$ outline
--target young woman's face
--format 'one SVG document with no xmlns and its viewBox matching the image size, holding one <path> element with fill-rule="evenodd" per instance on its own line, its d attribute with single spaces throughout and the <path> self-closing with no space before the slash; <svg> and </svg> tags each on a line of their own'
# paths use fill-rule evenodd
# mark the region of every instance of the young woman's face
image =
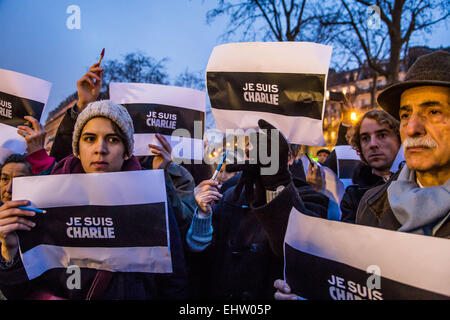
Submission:
<svg viewBox="0 0 450 320">
<path fill-rule="evenodd" d="M 79 157 L 83 168 L 86 173 L 115 172 L 120 171 L 125 160 L 129 158 L 125 156 L 125 145 L 114 129 L 113 124 L 109 119 L 98 117 L 88 121 L 84 127 L 81 134 L 79 144 Z"/>
</svg>

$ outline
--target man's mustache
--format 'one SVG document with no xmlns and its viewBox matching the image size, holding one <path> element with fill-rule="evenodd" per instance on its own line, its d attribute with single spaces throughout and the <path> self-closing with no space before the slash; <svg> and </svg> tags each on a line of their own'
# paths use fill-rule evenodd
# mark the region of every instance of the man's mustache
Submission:
<svg viewBox="0 0 450 320">
<path fill-rule="evenodd" d="M 436 148 L 439 146 L 438 145 L 432 138 L 428 137 L 416 137 L 418 138 L 407 137 L 403 142 L 404 151 L 405 150 L 409 148 L 419 147 L 426 148 Z"/>
</svg>

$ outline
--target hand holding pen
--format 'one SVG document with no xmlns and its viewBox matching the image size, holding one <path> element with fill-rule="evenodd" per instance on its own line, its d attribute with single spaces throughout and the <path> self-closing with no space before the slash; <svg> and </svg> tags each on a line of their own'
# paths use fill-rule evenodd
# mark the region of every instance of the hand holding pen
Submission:
<svg viewBox="0 0 450 320">
<path fill-rule="evenodd" d="M 305 154 L 308 159 L 310 163 L 310 165 L 308 168 L 306 178 L 307 181 L 315 191 L 320 192 L 321 192 L 324 185 L 320 165 L 312 160 L 306 152 Z"/>
<path fill-rule="evenodd" d="M 19 242 L 19 240 L 16 232 L 20 230 L 25 231 L 29 231 L 37 224 L 25 218 L 34 216 L 39 213 L 32 211 L 31 212 L 29 207 L 26 209 L 20 209 L 29 205 L 29 201 L 25 200 L 17 200 L 13 201 L 8 201 L 1 206 L 0 207 L 0 230 L 1 252 L 2 257 L 7 261 L 12 261 L 17 253 Z"/>
<path fill-rule="evenodd" d="M 217 167 L 211 179 L 202 181 L 194 190 L 195 199 L 197 203 L 198 207 L 198 215 L 203 218 L 208 217 L 212 212 L 212 206 L 215 201 L 219 201 L 222 195 L 219 191 L 217 179 L 221 167 L 226 159 L 227 151 L 226 151 L 223 156 L 221 161 Z"/>
<path fill-rule="evenodd" d="M 216 181 L 217 178 L 220 172 L 220 170 L 224 162 L 225 162 L 228 151 L 227 149 L 224 153 L 221 161 L 217 167 L 211 179 L 212 180 Z"/>
<path fill-rule="evenodd" d="M 78 111 L 82 111 L 89 103 L 96 101 L 100 93 L 102 82 L 103 73 L 104 69 L 100 67 L 105 51 L 103 48 L 98 62 L 94 64 L 90 67 L 88 72 L 80 79 L 77 82 L 78 101 L 77 102 Z"/>
</svg>

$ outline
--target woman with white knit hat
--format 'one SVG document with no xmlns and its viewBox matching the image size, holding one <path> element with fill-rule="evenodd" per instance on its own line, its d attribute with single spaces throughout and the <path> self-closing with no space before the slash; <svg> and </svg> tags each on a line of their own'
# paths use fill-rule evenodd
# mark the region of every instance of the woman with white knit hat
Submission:
<svg viewBox="0 0 450 320">
<path fill-rule="evenodd" d="M 100 271 L 87 268 L 81 268 L 81 290 L 69 290 L 65 284 L 66 279 L 65 270 L 57 269 L 52 269 L 32 281 L 28 281 L 18 250 L 18 246 L 8 247 L 3 246 L 0 258 L 0 273 L 15 275 L 14 287 L 2 282 L 1 288 L 7 297 L 22 299 L 31 296 L 41 299 L 85 299 L 96 281 L 102 283 L 96 286 L 96 291 L 102 293 L 95 295 L 96 299 L 182 299 L 187 297 L 187 288 L 186 271 L 182 249 L 181 240 L 172 209 L 169 202 L 168 209 L 170 240 L 170 251 L 172 256 L 173 274 L 159 275 L 143 273 L 128 273 Z M 139 162 L 133 154 L 134 142 L 133 136 L 134 132 L 132 119 L 125 108 L 108 100 L 92 102 L 79 114 L 74 128 L 72 146 L 73 154 L 56 163 L 54 158 L 48 156 L 43 148 L 36 151 L 30 150 L 27 159 L 32 165 L 34 174 L 53 174 L 94 173 L 141 170 Z M 13 210 L 19 219 L 18 227 L 11 230 L 14 234 L 16 230 L 31 230 L 32 224 L 25 218 L 28 212 L 16 208 L 25 204 L 18 202 L 10 204 L 6 210 Z M 17 276 L 23 274 L 23 283 L 18 285 Z"/>
</svg>

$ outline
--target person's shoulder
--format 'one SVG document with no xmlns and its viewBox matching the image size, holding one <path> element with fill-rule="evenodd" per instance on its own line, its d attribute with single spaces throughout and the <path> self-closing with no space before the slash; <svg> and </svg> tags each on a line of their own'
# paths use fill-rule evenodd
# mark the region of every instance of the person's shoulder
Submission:
<svg viewBox="0 0 450 320">
<path fill-rule="evenodd" d="M 380 197 L 387 191 L 386 184 L 381 184 L 368 189 L 364 194 L 363 199 L 362 197 L 361 201 L 366 201 L 372 200 L 372 201 L 377 199 Z"/>
<path fill-rule="evenodd" d="M 243 205 L 247 205 L 245 203 L 245 195 L 244 188 L 241 192 L 237 201 L 234 199 L 234 195 L 236 187 L 236 185 L 231 185 L 223 194 L 223 199 L 222 203 L 225 204 L 229 205 L 233 207 L 237 207 L 242 208 Z"/>
<path fill-rule="evenodd" d="M 168 167 L 167 170 L 170 175 L 174 176 L 183 177 L 193 181 L 194 180 L 192 174 L 184 167 L 183 166 L 173 162 L 171 162 Z"/>
</svg>

